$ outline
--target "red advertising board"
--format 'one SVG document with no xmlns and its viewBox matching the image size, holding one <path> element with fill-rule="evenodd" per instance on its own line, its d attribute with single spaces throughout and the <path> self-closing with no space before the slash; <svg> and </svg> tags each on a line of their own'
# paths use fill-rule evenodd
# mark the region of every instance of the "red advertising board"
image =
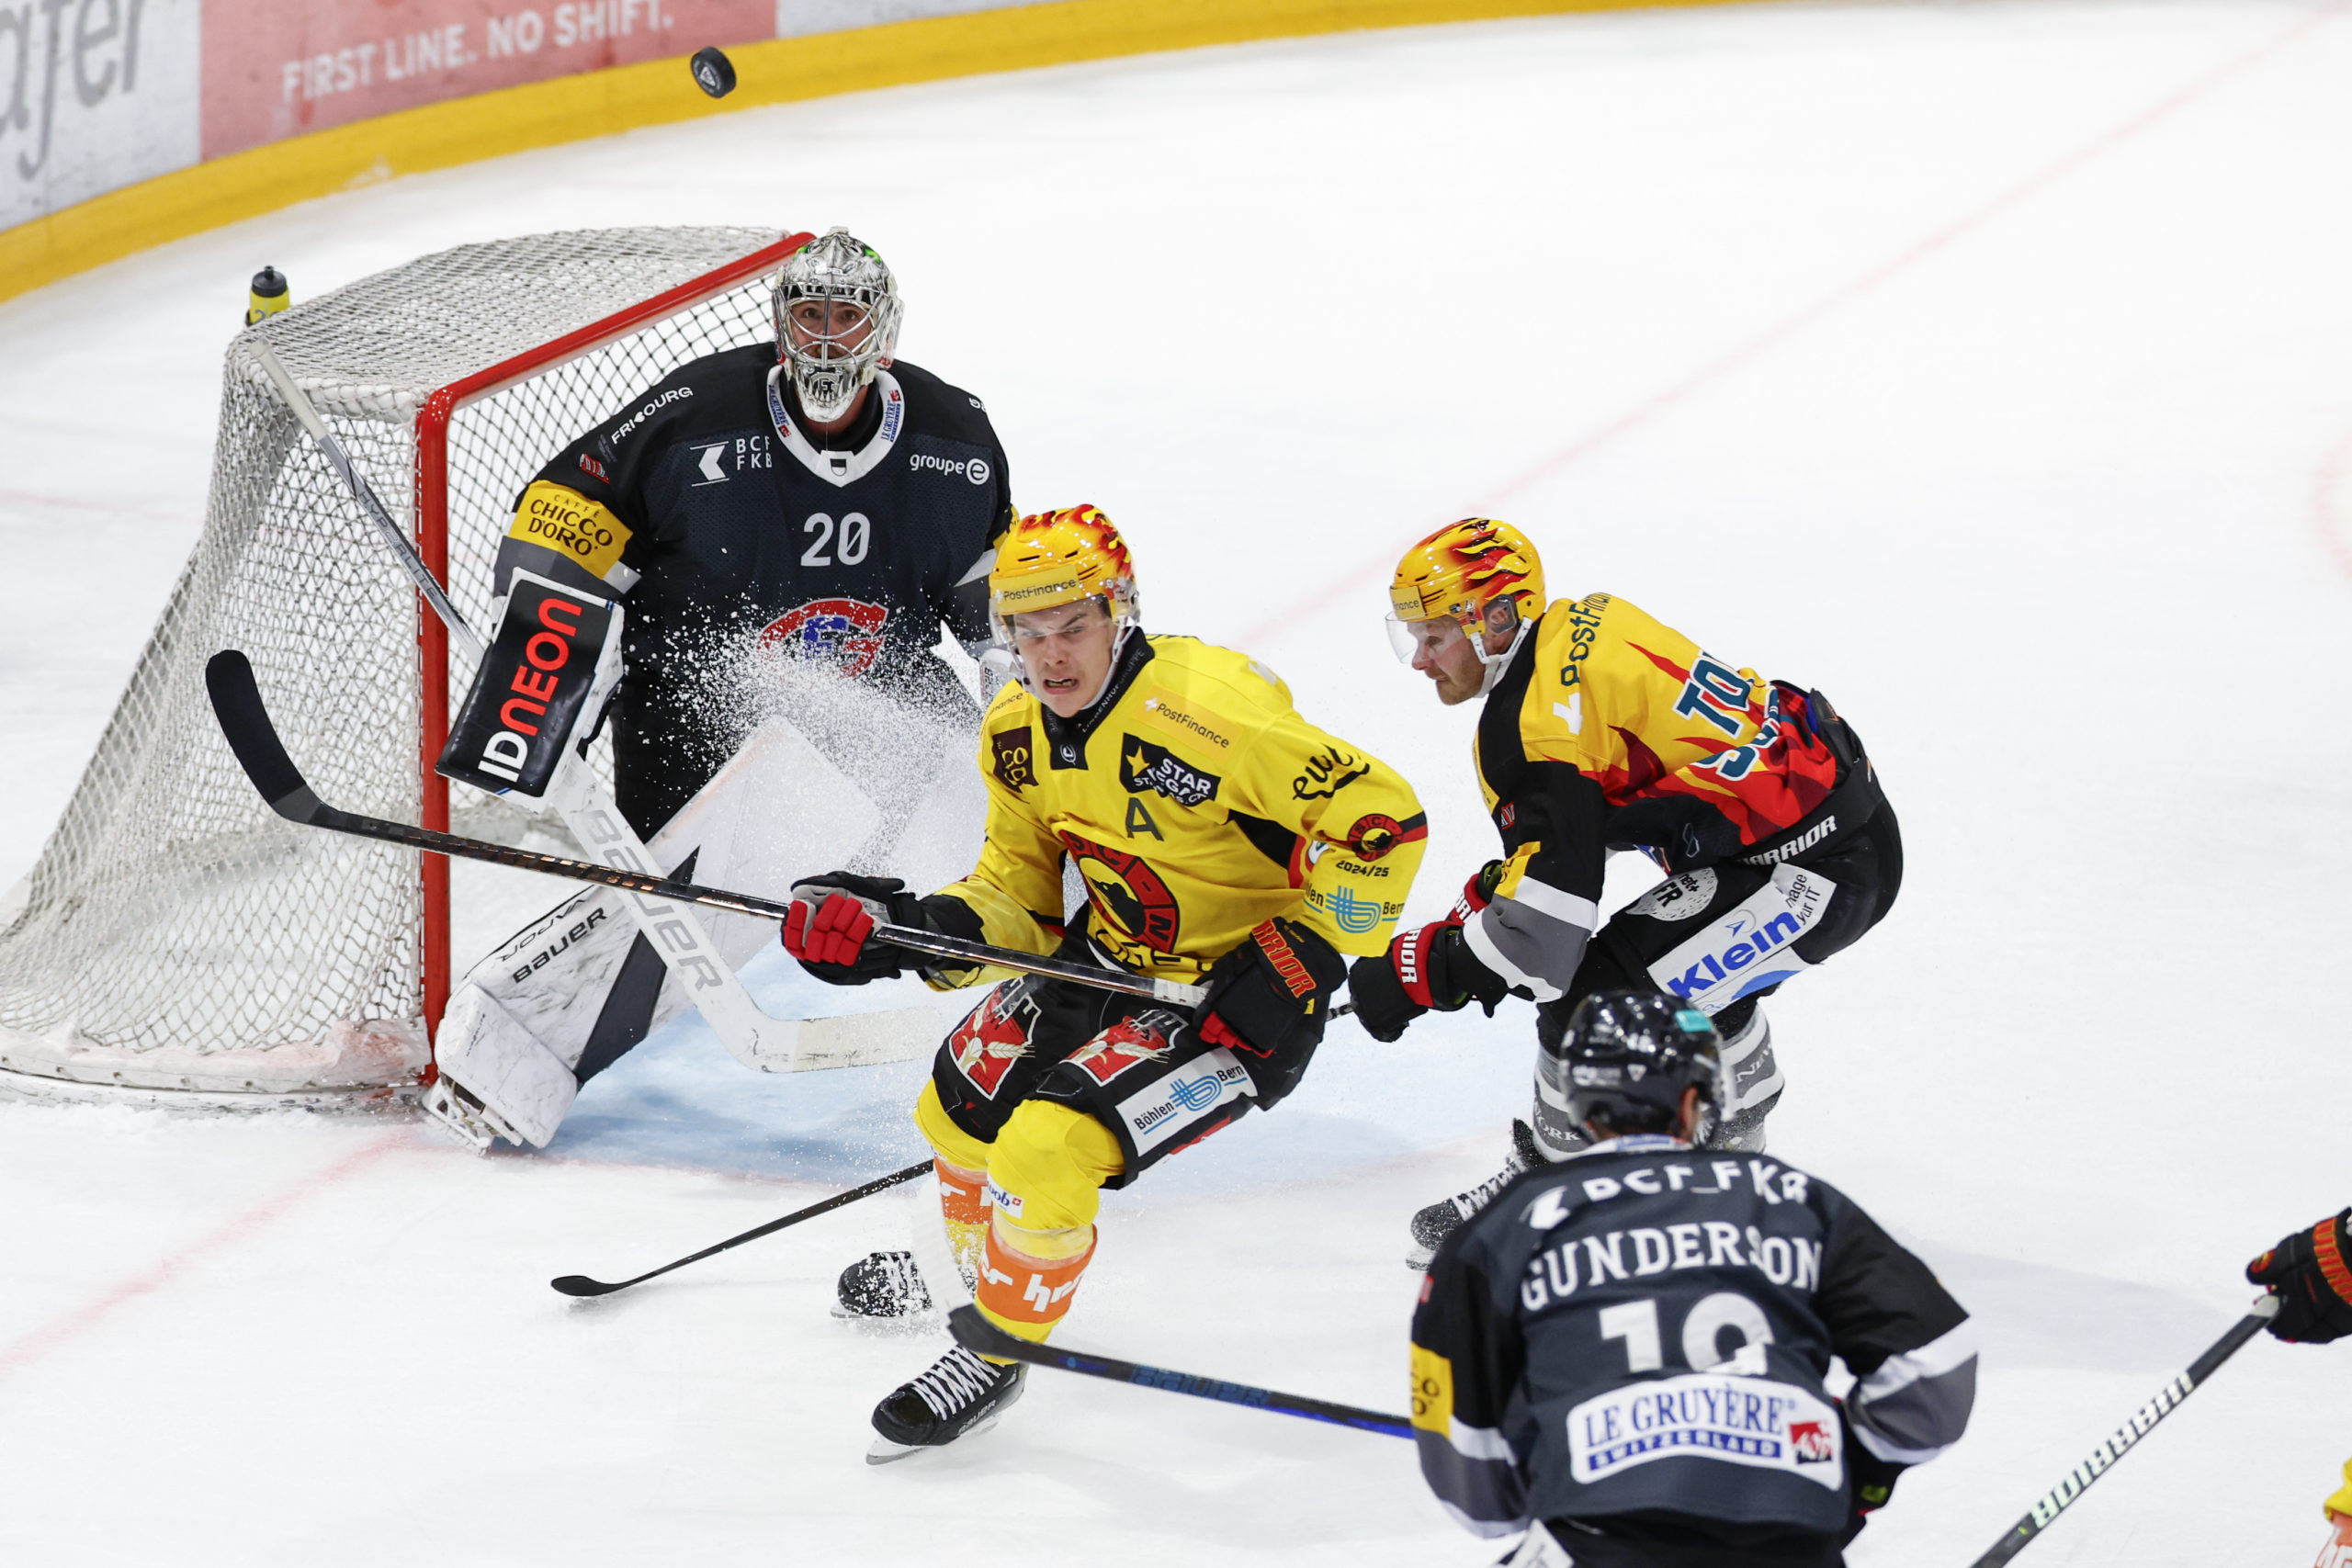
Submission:
<svg viewBox="0 0 2352 1568">
<path fill-rule="evenodd" d="M 775 37 L 775 0 L 376 0 L 367 5 L 322 6 L 316 0 L 218 0 L 202 7 L 202 156 L 209 159 L 277 140 L 401 109 L 530 82 Z"/>
</svg>

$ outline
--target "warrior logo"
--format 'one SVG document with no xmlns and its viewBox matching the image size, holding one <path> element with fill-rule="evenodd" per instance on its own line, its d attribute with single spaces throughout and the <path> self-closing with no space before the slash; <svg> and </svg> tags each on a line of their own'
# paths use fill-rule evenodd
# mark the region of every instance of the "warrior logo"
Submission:
<svg viewBox="0 0 2352 1568">
<path fill-rule="evenodd" d="M 816 661 L 836 663 L 843 675 L 858 678 L 869 671 L 881 652 L 888 610 L 884 606 L 849 598 L 829 598 L 809 602 L 777 617 L 759 634 L 758 646 Z"/>
<path fill-rule="evenodd" d="M 1114 931 L 1158 953 L 1173 953 L 1181 922 L 1181 913 L 1175 897 L 1159 874 L 1140 857 L 1065 831 L 1058 835 L 1088 886 L 1093 908 L 1103 915 Z"/>
<path fill-rule="evenodd" d="M 1121 783 L 1132 794 L 1154 791 L 1185 807 L 1199 807 L 1215 798 L 1222 779 L 1192 767 L 1162 747 L 1125 734 L 1121 754 Z"/>
<path fill-rule="evenodd" d="M 947 1045 L 957 1070 L 982 1096 L 993 1099 L 1012 1065 L 1029 1054 L 1028 1033 L 1035 1010 L 1027 982 L 1017 981 L 997 987 L 951 1034 Z"/>
<path fill-rule="evenodd" d="M 1025 725 L 993 732 L 990 737 L 993 776 L 1007 788 L 1016 791 L 1038 783 L 1035 773 L 1031 728 Z"/>
</svg>

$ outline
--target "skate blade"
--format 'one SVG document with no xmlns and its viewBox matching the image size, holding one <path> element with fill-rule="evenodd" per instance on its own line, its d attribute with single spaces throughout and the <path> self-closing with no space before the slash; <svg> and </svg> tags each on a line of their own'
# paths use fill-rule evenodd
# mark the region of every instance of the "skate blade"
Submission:
<svg viewBox="0 0 2352 1568">
<path fill-rule="evenodd" d="M 866 1452 L 865 1461 L 869 1466 L 891 1463 L 920 1453 L 939 1451 L 953 1444 L 903 1445 L 876 1435 Z M 962 1442 L 989 1431 L 997 1425 L 1001 1413 L 999 1409 L 955 1438 L 951 1442 Z"/>
<path fill-rule="evenodd" d="M 1426 1272 L 1434 1259 L 1435 1249 L 1416 1245 L 1408 1253 L 1405 1260 L 1408 1268 L 1416 1272 Z"/>
</svg>

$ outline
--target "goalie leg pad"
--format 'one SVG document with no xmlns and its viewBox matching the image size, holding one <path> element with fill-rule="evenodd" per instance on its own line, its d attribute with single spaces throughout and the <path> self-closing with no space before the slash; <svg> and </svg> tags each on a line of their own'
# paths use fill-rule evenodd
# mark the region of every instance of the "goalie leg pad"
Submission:
<svg viewBox="0 0 2352 1568">
<path fill-rule="evenodd" d="M 499 1133 L 537 1148 L 549 1143 L 578 1092 L 576 1073 L 483 990 L 470 985 L 460 987 L 447 1007 L 435 1045 L 440 1078 L 461 1087 L 497 1120 Z"/>
</svg>

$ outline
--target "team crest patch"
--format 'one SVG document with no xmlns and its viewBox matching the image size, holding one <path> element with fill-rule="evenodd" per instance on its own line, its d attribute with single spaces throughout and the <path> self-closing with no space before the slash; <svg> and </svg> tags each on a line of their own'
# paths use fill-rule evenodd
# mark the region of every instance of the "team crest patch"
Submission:
<svg viewBox="0 0 2352 1568">
<path fill-rule="evenodd" d="M 1091 902 L 1117 932 L 1156 953 L 1173 953 L 1181 924 L 1181 912 L 1174 896 L 1160 874 L 1143 858 L 1065 831 L 1058 836 L 1087 886 Z"/>
<path fill-rule="evenodd" d="M 849 598 L 829 598 L 808 602 L 776 617 L 759 635 L 757 646 L 820 662 L 837 664 L 843 675 L 858 678 L 869 671 L 880 654 L 889 612 L 886 606 Z"/>
<path fill-rule="evenodd" d="M 1139 1063 L 1166 1061 L 1171 1048 L 1170 1040 L 1182 1021 L 1174 1014 L 1155 1010 L 1119 1022 L 1066 1059 L 1069 1065 L 1084 1071 L 1099 1084 L 1107 1084 Z"/>
<path fill-rule="evenodd" d="M 1143 740 L 1130 733 L 1124 736 L 1120 767 L 1121 783 L 1132 794 L 1155 791 L 1180 805 L 1197 807 L 1216 798 L 1222 778 L 1193 768 L 1173 755 L 1167 748 Z"/>
<path fill-rule="evenodd" d="M 1034 768 L 1034 751 L 1031 726 L 1024 725 L 993 732 L 990 737 L 992 774 L 1006 788 L 1017 791 L 1038 783 Z"/>
<path fill-rule="evenodd" d="M 1402 843 L 1424 839 L 1427 833 L 1426 818 L 1419 813 L 1404 824 L 1384 814 L 1368 814 L 1358 818 L 1348 830 L 1345 841 L 1357 857 L 1368 863 L 1379 861 Z"/>
<path fill-rule="evenodd" d="M 1024 986 L 1017 982 L 998 987 L 957 1026 L 946 1043 L 958 1072 L 983 1096 L 992 1099 L 1013 1065 L 1029 1054 L 1028 1026 L 1035 1010 Z"/>
</svg>

